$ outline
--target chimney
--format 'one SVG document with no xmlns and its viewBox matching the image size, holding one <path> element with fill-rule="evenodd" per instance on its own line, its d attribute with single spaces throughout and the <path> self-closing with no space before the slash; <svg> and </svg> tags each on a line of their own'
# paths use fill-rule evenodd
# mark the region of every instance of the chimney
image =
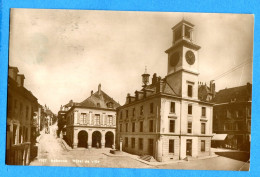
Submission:
<svg viewBox="0 0 260 177">
<path fill-rule="evenodd" d="M 16 81 L 17 81 L 17 75 L 19 71 L 17 67 L 13 67 L 9 66 L 8 74 L 9 76 L 10 77 Z"/>
<path fill-rule="evenodd" d="M 152 85 L 154 85 L 157 81 L 157 74 L 155 72 L 153 75 L 152 81 Z"/>
<path fill-rule="evenodd" d="M 161 80 L 160 76 L 158 79 L 158 82 L 156 86 L 156 93 L 162 92 L 163 84 L 163 80 Z"/>
<path fill-rule="evenodd" d="M 215 95 L 215 85 L 214 80 L 211 80 L 210 83 L 210 90 L 213 95 L 214 98 Z"/>
<path fill-rule="evenodd" d="M 23 74 L 17 74 L 17 81 L 18 87 L 23 87 L 24 85 L 24 80 L 25 78 Z"/>
<path fill-rule="evenodd" d="M 101 92 L 101 84 L 99 84 L 98 87 L 98 93 L 100 96 Z"/>
<path fill-rule="evenodd" d="M 93 90 L 91 90 L 91 97 L 93 94 Z"/>
</svg>

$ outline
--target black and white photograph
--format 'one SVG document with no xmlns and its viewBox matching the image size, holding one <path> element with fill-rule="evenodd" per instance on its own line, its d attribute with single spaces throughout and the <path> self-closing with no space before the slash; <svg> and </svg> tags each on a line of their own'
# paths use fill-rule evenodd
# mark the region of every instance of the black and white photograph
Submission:
<svg viewBox="0 0 260 177">
<path fill-rule="evenodd" d="M 254 26 L 254 15 L 250 14 L 167 12 L 85 10 L 40 9 L 11 8 L 10 13 L 9 53 L 6 131 L 6 165 L 87 167 L 172 169 L 246 171 L 250 170 L 251 120 L 253 52 Z"/>
</svg>

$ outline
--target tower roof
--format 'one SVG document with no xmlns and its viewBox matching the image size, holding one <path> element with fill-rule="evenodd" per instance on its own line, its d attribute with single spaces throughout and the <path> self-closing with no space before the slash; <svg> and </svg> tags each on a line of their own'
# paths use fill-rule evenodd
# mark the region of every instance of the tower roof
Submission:
<svg viewBox="0 0 260 177">
<path fill-rule="evenodd" d="M 182 24 L 186 24 L 192 27 L 196 26 L 191 23 L 183 19 L 184 20 L 182 20 L 173 27 L 172 26 L 172 30 L 173 30 Z"/>
</svg>

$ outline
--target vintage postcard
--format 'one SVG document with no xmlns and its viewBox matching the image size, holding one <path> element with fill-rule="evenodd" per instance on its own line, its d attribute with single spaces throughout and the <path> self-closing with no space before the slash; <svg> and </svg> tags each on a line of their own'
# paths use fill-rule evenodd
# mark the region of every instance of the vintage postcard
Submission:
<svg viewBox="0 0 260 177">
<path fill-rule="evenodd" d="M 249 171 L 250 162 L 252 85 L 254 16 L 249 14 L 224 14 L 153 12 L 102 11 L 78 10 L 10 9 L 9 69 L 8 67 L 8 99 L 6 141 L 6 165 L 94 167 L 138 168 Z"/>
</svg>

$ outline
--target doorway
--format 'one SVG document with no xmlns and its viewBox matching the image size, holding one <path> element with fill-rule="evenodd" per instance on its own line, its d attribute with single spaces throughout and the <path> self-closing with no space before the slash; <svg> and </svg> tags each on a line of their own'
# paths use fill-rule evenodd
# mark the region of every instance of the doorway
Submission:
<svg viewBox="0 0 260 177">
<path fill-rule="evenodd" d="M 192 156 L 192 141 L 193 140 L 190 139 L 186 140 L 186 156 Z"/>
<path fill-rule="evenodd" d="M 101 133 L 98 131 L 94 131 L 92 135 L 92 147 L 101 148 Z"/>
<path fill-rule="evenodd" d="M 148 139 L 148 149 L 149 155 L 153 156 L 154 150 L 154 144 L 153 146 L 154 142 L 153 139 Z"/>
<path fill-rule="evenodd" d="M 88 133 L 85 131 L 83 130 L 79 132 L 78 135 L 78 147 L 83 147 L 87 148 L 88 137 Z"/>
<path fill-rule="evenodd" d="M 105 147 L 113 148 L 112 147 L 112 146 L 114 142 L 114 134 L 110 131 L 106 133 L 105 136 Z"/>
</svg>

